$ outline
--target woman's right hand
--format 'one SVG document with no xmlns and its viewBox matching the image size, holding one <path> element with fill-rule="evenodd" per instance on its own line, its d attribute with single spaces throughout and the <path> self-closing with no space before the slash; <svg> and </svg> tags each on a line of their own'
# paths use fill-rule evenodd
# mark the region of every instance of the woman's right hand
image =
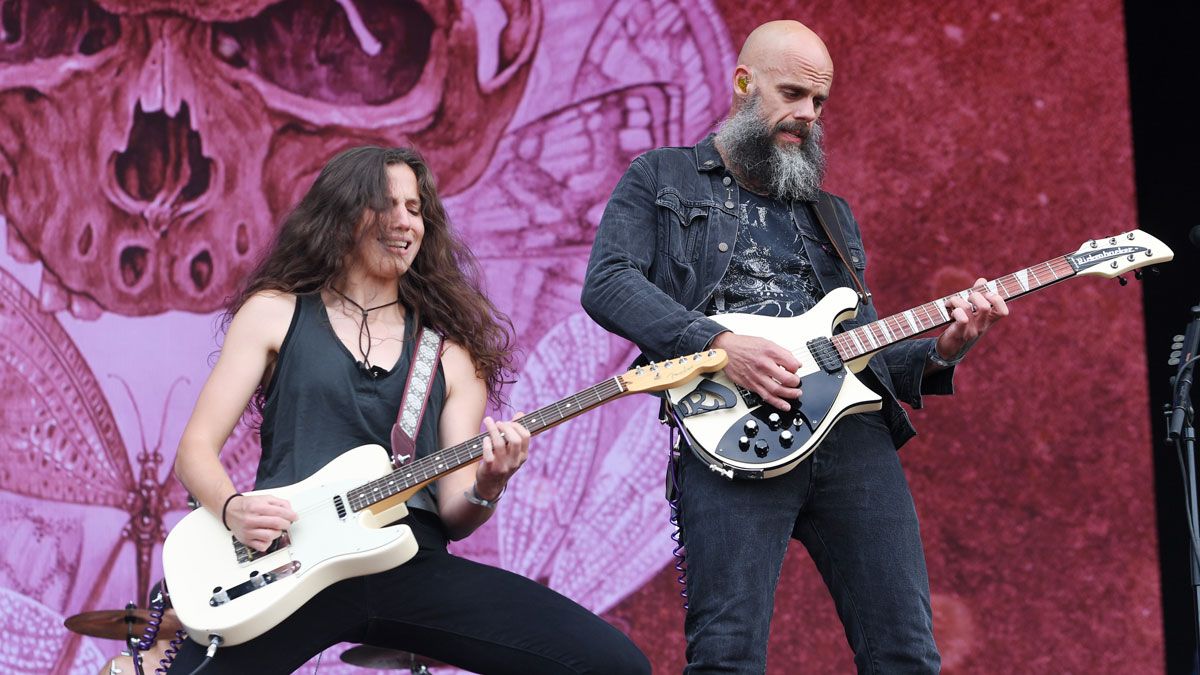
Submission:
<svg viewBox="0 0 1200 675">
<path fill-rule="evenodd" d="M 228 504 L 225 513 L 225 521 L 235 537 L 251 548 L 263 552 L 300 516 L 292 510 L 287 500 L 269 495 L 243 495 L 234 497 Z"/>
</svg>

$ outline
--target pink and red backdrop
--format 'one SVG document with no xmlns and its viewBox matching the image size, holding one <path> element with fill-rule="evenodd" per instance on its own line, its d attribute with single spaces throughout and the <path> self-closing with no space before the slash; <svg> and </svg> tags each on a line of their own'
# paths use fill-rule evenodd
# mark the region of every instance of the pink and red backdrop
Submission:
<svg viewBox="0 0 1200 675">
<path fill-rule="evenodd" d="M 218 347 L 215 312 L 271 236 L 272 227 L 332 153 L 357 143 L 414 144 L 426 153 L 438 175 L 451 217 L 482 259 L 490 295 L 513 317 L 524 353 L 511 407 L 530 409 L 623 370 L 635 352 L 591 323 L 577 301 L 592 234 L 611 188 L 634 156 L 657 145 L 694 143 L 726 113 L 736 49 L 753 26 L 771 18 L 800 18 L 826 38 L 838 70 L 827 119 L 831 190 L 849 197 L 864 228 L 878 308 L 889 313 L 1072 250 L 1086 240 L 1135 227 L 1122 5 L 1117 0 L 875 3 L 841 1 L 801 4 L 755 0 L 284 0 L 177 2 L 0 0 L 0 216 L 6 235 L 0 253 L 0 478 L 0 631 L 10 636 L 0 654 L 6 672 L 94 672 L 118 645 L 66 633 L 61 619 L 84 610 L 121 607 L 160 575 L 159 543 L 187 506 L 169 471 L 178 436 Z M 922 434 L 903 449 L 928 553 L 937 634 L 947 672 L 1156 672 L 1163 656 L 1140 300 L 1136 292 L 1088 278 L 1023 300 L 959 371 L 957 397 L 931 401 L 915 418 Z M 637 641 L 661 673 L 683 667 L 682 618 L 662 491 L 666 441 L 647 399 L 613 404 L 543 435 L 495 519 L 456 551 L 539 579 L 608 618 Z M 770 652 L 770 672 L 846 672 L 853 666 L 830 601 L 803 550 L 791 552 L 780 581 Z M 224 458 L 242 486 L 252 480 L 256 438 L 241 428 Z M 337 663 L 334 648 L 321 672 L 361 672 Z"/>
</svg>

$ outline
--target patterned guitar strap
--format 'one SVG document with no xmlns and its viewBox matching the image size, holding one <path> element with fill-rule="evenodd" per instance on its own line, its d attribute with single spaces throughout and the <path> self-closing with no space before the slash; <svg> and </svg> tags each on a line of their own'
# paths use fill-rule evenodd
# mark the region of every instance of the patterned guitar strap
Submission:
<svg viewBox="0 0 1200 675">
<path fill-rule="evenodd" d="M 406 385 L 396 421 L 391 430 L 391 442 L 393 457 L 393 466 L 398 468 L 412 459 L 416 453 L 416 437 L 427 406 L 428 399 L 437 370 L 443 338 L 436 330 L 418 328 L 415 347 Z"/>
</svg>

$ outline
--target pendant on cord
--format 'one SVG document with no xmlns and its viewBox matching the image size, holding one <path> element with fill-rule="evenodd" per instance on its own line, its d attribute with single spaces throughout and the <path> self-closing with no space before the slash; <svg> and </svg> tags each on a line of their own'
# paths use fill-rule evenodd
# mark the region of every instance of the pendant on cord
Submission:
<svg viewBox="0 0 1200 675">
<path fill-rule="evenodd" d="M 371 346 L 371 339 L 368 321 L 368 314 L 373 311 L 394 305 L 399 303 L 399 299 L 380 305 L 368 308 L 363 307 L 340 291 L 336 289 L 331 289 L 358 310 L 362 316 L 362 320 L 360 324 L 359 347 L 363 360 L 356 363 L 360 370 L 369 377 L 376 379 L 388 372 L 377 366 L 370 365 L 369 354 Z"/>
</svg>

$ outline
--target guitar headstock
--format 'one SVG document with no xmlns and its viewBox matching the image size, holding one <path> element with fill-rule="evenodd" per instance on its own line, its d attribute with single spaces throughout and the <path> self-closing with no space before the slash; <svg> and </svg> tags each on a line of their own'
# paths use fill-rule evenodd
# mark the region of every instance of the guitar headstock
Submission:
<svg viewBox="0 0 1200 675">
<path fill-rule="evenodd" d="M 727 364 L 727 356 L 723 349 L 711 349 L 702 352 L 637 367 L 628 371 L 618 377 L 628 392 L 647 392 L 662 391 L 679 385 L 702 374 L 718 371 Z"/>
<path fill-rule="evenodd" d="M 1065 256 L 1077 274 L 1095 274 L 1111 278 L 1142 267 L 1173 260 L 1173 251 L 1158 239 L 1140 230 L 1134 230 L 1104 239 L 1092 240 L 1086 243 L 1076 252 Z"/>
</svg>

